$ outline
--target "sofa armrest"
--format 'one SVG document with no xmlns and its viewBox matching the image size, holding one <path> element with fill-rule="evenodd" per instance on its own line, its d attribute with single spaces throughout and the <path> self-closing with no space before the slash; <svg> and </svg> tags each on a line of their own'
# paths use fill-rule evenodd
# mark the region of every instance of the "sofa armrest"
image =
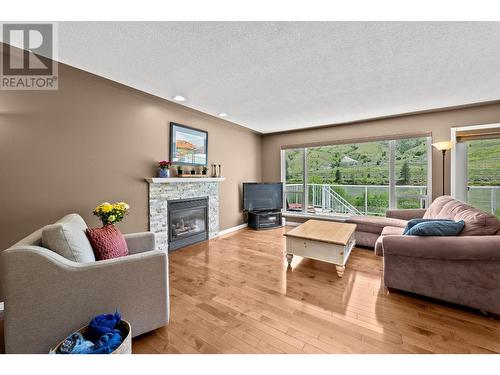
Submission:
<svg viewBox="0 0 500 375">
<path fill-rule="evenodd" d="M 50 348 L 70 333 L 87 324 L 92 316 L 99 314 L 120 311 L 124 319 L 131 323 L 133 337 L 164 325 L 168 322 L 169 310 L 168 283 L 168 256 L 166 252 L 158 250 L 140 253 L 119 258 L 89 263 L 78 263 L 68 260 L 49 250 L 34 246 L 6 249 L 0 256 L 0 282 L 5 300 L 5 348 L 8 353 L 47 353 Z"/>
<path fill-rule="evenodd" d="M 141 232 L 139 233 L 125 234 L 124 236 L 126 241 L 129 252 L 129 254 L 135 254 L 155 250 L 155 237 L 154 233 L 150 232 Z"/>
<path fill-rule="evenodd" d="M 405 236 L 384 236 L 382 240 L 384 256 L 401 256 L 417 258 L 457 260 L 479 260 L 483 261 L 500 260 L 500 235 L 484 236 L 458 236 L 454 237 L 448 236 L 443 237 L 433 236 Z"/>
<path fill-rule="evenodd" d="M 423 218 L 424 215 L 426 211 L 426 209 L 390 209 L 386 211 L 386 217 L 391 218 L 406 220 L 410 220 L 416 218 Z"/>
</svg>

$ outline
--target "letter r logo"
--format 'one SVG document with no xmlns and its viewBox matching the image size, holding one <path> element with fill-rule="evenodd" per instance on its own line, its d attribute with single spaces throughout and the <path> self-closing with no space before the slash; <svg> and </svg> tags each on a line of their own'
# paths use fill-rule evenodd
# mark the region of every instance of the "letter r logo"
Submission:
<svg viewBox="0 0 500 375">
<path fill-rule="evenodd" d="M 53 74 L 53 31 L 52 24 L 3 24 L 3 31 L 2 35 L 4 43 L 8 44 L 7 48 L 15 47 L 24 50 L 22 58 L 17 54 L 11 53 L 3 55 L 2 73 L 5 75 L 36 75 L 40 76 Z"/>
</svg>

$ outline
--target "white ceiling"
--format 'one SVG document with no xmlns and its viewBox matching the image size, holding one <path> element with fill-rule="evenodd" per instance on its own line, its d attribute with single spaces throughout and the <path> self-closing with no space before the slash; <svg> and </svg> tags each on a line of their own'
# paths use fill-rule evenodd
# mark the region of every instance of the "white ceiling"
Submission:
<svg viewBox="0 0 500 375">
<path fill-rule="evenodd" d="M 264 133 L 281 131 L 500 99 L 500 23 L 404 22 L 156 22 L 60 22 L 59 27 L 59 60 L 63 62 L 169 100 L 175 95 L 184 95 L 188 100 L 182 104 L 210 114 L 228 112 L 227 120 Z"/>
</svg>

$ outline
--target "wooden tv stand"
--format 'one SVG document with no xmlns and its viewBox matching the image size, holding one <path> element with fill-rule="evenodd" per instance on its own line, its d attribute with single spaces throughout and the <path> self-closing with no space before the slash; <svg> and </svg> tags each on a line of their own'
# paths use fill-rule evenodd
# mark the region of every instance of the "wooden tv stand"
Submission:
<svg viewBox="0 0 500 375">
<path fill-rule="evenodd" d="M 257 230 L 270 229 L 280 227 L 282 226 L 282 213 L 279 211 L 248 211 L 248 226 Z"/>
</svg>

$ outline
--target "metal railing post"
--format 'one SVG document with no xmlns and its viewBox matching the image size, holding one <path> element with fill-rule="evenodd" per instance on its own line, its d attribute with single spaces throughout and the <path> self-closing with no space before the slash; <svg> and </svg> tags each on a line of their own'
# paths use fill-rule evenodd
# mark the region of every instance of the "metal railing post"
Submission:
<svg viewBox="0 0 500 375">
<path fill-rule="evenodd" d="M 490 197 L 491 197 L 490 201 L 491 205 L 491 211 L 494 216 L 496 213 L 496 204 L 497 206 L 496 199 L 496 187 L 492 187 L 491 190 Z"/>
<path fill-rule="evenodd" d="M 325 210 L 326 206 L 325 205 L 326 188 L 325 185 L 322 185 L 322 210 Z"/>
<path fill-rule="evenodd" d="M 369 187 L 365 186 L 365 206 L 364 204 L 365 208 L 365 215 L 367 215 L 368 211 L 368 188 Z"/>
</svg>

